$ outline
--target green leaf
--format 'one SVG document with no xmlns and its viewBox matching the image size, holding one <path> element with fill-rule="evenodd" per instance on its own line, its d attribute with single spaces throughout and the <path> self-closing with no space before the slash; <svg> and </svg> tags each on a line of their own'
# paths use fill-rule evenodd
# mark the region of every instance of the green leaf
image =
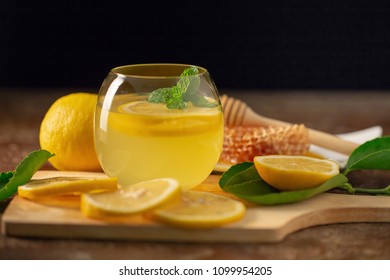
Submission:
<svg viewBox="0 0 390 280">
<path fill-rule="evenodd" d="M 279 191 L 268 184 L 260 177 L 253 163 L 254 162 L 245 162 L 234 165 L 225 172 L 220 179 L 219 184 L 224 191 L 231 193 L 237 196 L 244 195 L 253 195 L 266 194 Z"/>
<path fill-rule="evenodd" d="M 219 181 L 219 185 L 220 185 L 222 189 L 232 177 L 240 172 L 241 172 L 247 169 L 252 166 L 254 166 L 253 162 L 244 162 L 242 163 L 236 164 L 230 167 L 227 171 L 223 173 Z"/>
<path fill-rule="evenodd" d="M 172 109 L 183 109 L 187 107 L 187 106 L 183 99 L 183 93 L 179 87 L 177 86 L 173 86 L 171 89 L 171 93 L 165 97 L 165 102 L 167 106 L 167 108 Z"/>
<path fill-rule="evenodd" d="M 0 173 L 0 190 L 7 184 L 12 177 L 13 176 L 13 172 L 11 171 L 7 171 L 9 172 L 4 172 Z"/>
<path fill-rule="evenodd" d="M 171 91 L 171 88 L 160 88 L 155 90 L 150 94 L 150 95 L 148 99 L 149 102 L 154 103 L 165 103 L 165 99 L 167 98 Z"/>
<path fill-rule="evenodd" d="M 199 87 L 199 82 L 194 82 L 193 86 L 190 89 L 190 84 L 192 80 L 196 77 L 192 77 L 198 74 L 198 68 L 194 66 L 191 67 L 186 69 L 185 69 L 180 76 L 180 80 L 178 81 L 176 86 L 182 94 L 183 96 L 188 90 L 193 91 L 198 91 Z M 198 79 L 195 80 L 200 80 L 199 79 L 199 76 Z"/>
<path fill-rule="evenodd" d="M 277 190 L 262 180 L 261 179 L 252 181 L 243 182 L 239 184 L 225 186 L 224 190 L 237 196 L 238 197 L 253 203 L 264 205 L 274 205 L 292 203 L 302 201 L 324 192 L 342 185 L 348 182 L 348 179 L 342 174 L 338 174 L 317 187 L 309 189 L 294 191 L 288 191 L 282 192 Z"/>
<path fill-rule="evenodd" d="M 218 104 L 214 102 L 211 102 L 203 96 L 199 94 L 200 81 L 200 77 L 194 74 L 191 78 L 184 95 L 184 101 L 191 102 L 194 106 L 211 108 L 217 106 Z"/>
<path fill-rule="evenodd" d="M 191 102 L 194 106 L 201 107 L 205 107 L 209 108 L 216 107 L 217 105 L 217 103 L 213 102 L 211 102 L 208 100 L 203 96 L 197 93 L 189 93 L 185 95 L 184 100 L 184 101 Z"/>
<path fill-rule="evenodd" d="M 17 193 L 18 186 L 25 184 L 30 181 L 33 175 L 46 163 L 48 159 L 55 155 L 45 150 L 37 150 L 32 152 L 23 159 L 18 165 L 15 170 L 12 174 L 13 176 L 8 178 L 9 180 L 4 186 L 4 187 L 0 189 L 0 201 L 7 198 Z M 4 176 L 10 176 L 8 175 L 1 175 Z"/>
<path fill-rule="evenodd" d="M 242 171 L 237 173 L 229 179 L 225 186 L 228 186 L 238 184 L 244 182 L 258 180 L 262 180 L 255 166 L 253 165 Z"/>
<path fill-rule="evenodd" d="M 343 174 L 348 174 L 351 170 L 372 169 L 390 169 L 390 136 L 385 136 L 366 142 L 353 151 L 348 160 Z"/>
<path fill-rule="evenodd" d="M 197 74 L 196 76 L 197 73 L 194 73 L 190 80 L 186 90 L 185 92 L 185 96 L 192 95 L 199 95 L 196 93 L 198 93 L 200 86 L 200 78 Z"/>
<path fill-rule="evenodd" d="M 273 193 L 280 193 L 280 191 L 276 189 L 267 183 L 262 179 L 260 178 L 261 179 L 250 180 L 235 184 L 230 185 L 226 185 L 223 189 L 225 191 L 233 194 L 239 197 L 248 196 L 252 196 L 267 195 Z"/>
</svg>

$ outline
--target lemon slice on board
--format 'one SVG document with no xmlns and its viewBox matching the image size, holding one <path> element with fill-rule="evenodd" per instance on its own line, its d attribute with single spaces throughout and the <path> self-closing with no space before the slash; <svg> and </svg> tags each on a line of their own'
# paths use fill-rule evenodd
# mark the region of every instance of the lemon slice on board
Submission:
<svg viewBox="0 0 390 280">
<path fill-rule="evenodd" d="M 300 156 L 272 155 L 268 156 L 258 156 L 254 158 L 254 164 L 261 178 L 269 184 L 282 191 L 289 191 L 312 188 L 323 183 L 335 175 L 339 174 L 339 165 L 335 162 L 330 160 L 313 158 L 314 157 Z"/>
<path fill-rule="evenodd" d="M 18 190 L 18 196 L 30 199 L 35 199 L 44 198 L 50 196 L 60 195 L 79 194 L 86 192 L 93 192 L 112 191 L 117 189 L 117 178 L 96 178 L 74 177 L 52 177 L 52 178 L 32 180 L 28 183 L 19 187 Z"/>
<path fill-rule="evenodd" d="M 167 202 L 180 195 L 181 189 L 177 180 L 169 178 L 158 178 L 160 179 L 149 180 L 123 187 L 115 191 L 111 192 L 91 194 L 83 194 L 81 197 L 81 211 L 85 216 L 98 218 L 116 215 L 127 215 L 136 214 L 151 209 Z"/>
<path fill-rule="evenodd" d="M 153 217 L 159 221 L 172 225 L 189 228 L 207 228 L 219 226 L 236 221 L 242 218 L 245 212 L 245 207 L 243 203 L 222 195 L 218 195 L 210 193 L 197 191 L 187 191 L 183 192 L 180 200 L 163 208 L 157 210 L 153 213 Z"/>
</svg>

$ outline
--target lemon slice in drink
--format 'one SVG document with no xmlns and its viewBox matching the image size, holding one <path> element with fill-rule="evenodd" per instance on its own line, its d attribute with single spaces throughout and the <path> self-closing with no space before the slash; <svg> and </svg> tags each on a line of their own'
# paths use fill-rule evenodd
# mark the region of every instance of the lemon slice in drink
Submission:
<svg viewBox="0 0 390 280">
<path fill-rule="evenodd" d="M 206 116 L 219 114 L 218 113 L 217 107 L 199 107 L 189 104 L 187 108 L 183 109 L 167 109 L 166 104 L 158 103 L 152 103 L 145 101 L 136 101 L 128 103 L 118 106 L 118 112 L 123 113 L 137 114 L 139 115 L 156 116 L 160 117 L 163 116 L 168 118 L 171 117 L 175 117 L 175 119 L 178 115 L 185 116 L 202 116 L 202 115 Z"/>
<path fill-rule="evenodd" d="M 278 189 L 284 191 L 290 191 L 311 188 L 321 184 L 339 173 L 339 167 L 337 163 L 329 160 L 313 158 L 314 157 L 300 156 L 272 155 L 268 156 L 258 156 L 254 158 L 254 164 L 261 178 L 269 184 Z"/>
<path fill-rule="evenodd" d="M 223 122 L 222 108 L 218 107 L 207 108 L 192 106 L 182 110 L 178 109 L 168 109 L 165 104 L 155 103 L 151 103 L 143 101 L 135 101 L 118 106 L 117 112 L 111 112 L 109 117 L 108 124 L 110 128 L 121 133 L 154 136 L 179 136 L 197 133 L 203 133 L 206 131 L 214 131 L 220 129 Z"/>
<path fill-rule="evenodd" d="M 236 221 L 242 218 L 245 212 L 245 207 L 243 203 L 222 195 L 218 195 L 206 192 L 192 191 L 187 191 L 182 193 L 181 200 L 155 211 L 153 216 L 160 221 L 172 225 L 189 228 L 207 228 L 219 226 Z"/>
<path fill-rule="evenodd" d="M 98 218 L 116 215 L 129 215 L 139 213 L 151 209 L 167 202 L 180 195 L 181 189 L 177 180 L 169 178 L 161 178 L 157 179 L 146 181 L 119 188 L 118 190 L 111 192 L 91 194 L 83 194 L 81 197 L 81 211 L 85 216 Z"/>
<path fill-rule="evenodd" d="M 74 177 L 55 177 L 51 178 L 32 180 L 28 183 L 19 187 L 18 190 L 18 195 L 25 198 L 32 199 L 37 199 L 46 197 L 50 196 L 61 195 L 78 194 L 86 192 L 93 192 L 112 191 L 117 189 L 117 178 L 96 178 Z"/>
</svg>

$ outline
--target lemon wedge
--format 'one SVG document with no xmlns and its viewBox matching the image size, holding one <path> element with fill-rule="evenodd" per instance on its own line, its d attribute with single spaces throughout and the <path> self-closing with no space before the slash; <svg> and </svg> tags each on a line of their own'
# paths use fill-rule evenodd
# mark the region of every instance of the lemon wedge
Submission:
<svg viewBox="0 0 390 280">
<path fill-rule="evenodd" d="M 37 199 L 46 197 L 50 196 L 61 195 L 78 194 L 86 192 L 94 192 L 111 191 L 117 189 L 117 178 L 96 178 L 74 177 L 55 177 L 51 178 L 32 180 L 28 183 L 19 187 L 18 190 L 18 195 L 25 198 L 32 199 Z"/>
<path fill-rule="evenodd" d="M 146 181 L 119 188 L 118 190 L 111 192 L 88 194 L 83 194 L 81 197 L 81 212 L 88 217 L 100 218 L 115 215 L 129 215 L 139 213 L 151 209 L 167 202 L 180 195 L 181 189 L 177 180 L 170 178 L 161 178 L 157 179 Z"/>
<path fill-rule="evenodd" d="M 339 174 L 339 165 L 331 160 L 321 159 L 305 156 L 269 155 L 271 156 L 258 156 L 254 158 L 254 164 L 261 178 L 269 184 L 282 191 L 288 191 L 312 188 L 323 183 L 327 180 L 336 175 Z"/>
<path fill-rule="evenodd" d="M 159 221 L 172 225 L 188 228 L 207 228 L 219 226 L 236 221 L 242 218 L 245 212 L 245 207 L 243 203 L 232 199 L 226 196 L 197 191 L 186 191 L 183 192 L 180 200 L 161 209 L 157 209 L 154 213 L 154 217 Z"/>
</svg>

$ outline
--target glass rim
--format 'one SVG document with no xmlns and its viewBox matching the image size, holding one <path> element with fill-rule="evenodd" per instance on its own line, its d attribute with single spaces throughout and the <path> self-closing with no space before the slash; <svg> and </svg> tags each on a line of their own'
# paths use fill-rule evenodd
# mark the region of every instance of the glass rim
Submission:
<svg viewBox="0 0 390 280">
<path fill-rule="evenodd" d="M 196 65 L 191 64 L 175 63 L 142 63 L 140 64 L 133 64 L 118 66 L 111 69 L 110 72 L 115 75 L 126 77 L 139 78 L 164 79 L 175 78 L 179 78 L 181 73 L 177 75 L 150 75 L 134 74 L 122 73 L 126 71 L 125 70 L 140 68 L 164 67 L 183 67 L 183 70 L 190 67 L 196 67 L 199 71 L 199 73 L 195 76 L 201 76 L 209 72 L 206 68 Z"/>
</svg>

